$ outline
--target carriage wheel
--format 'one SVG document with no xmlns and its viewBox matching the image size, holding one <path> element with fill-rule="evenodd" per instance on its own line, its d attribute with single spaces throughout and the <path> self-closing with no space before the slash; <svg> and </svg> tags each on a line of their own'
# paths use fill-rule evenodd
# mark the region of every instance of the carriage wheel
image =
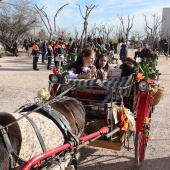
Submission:
<svg viewBox="0 0 170 170">
<path fill-rule="evenodd" d="M 144 136 L 143 132 L 136 132 L 135 141 L 135 156 L 136 164 L 139 169 L 142 167 L 144 161 L 145 153 L 147 145 L 147 139 L 145 135 Z"/>
</svg>

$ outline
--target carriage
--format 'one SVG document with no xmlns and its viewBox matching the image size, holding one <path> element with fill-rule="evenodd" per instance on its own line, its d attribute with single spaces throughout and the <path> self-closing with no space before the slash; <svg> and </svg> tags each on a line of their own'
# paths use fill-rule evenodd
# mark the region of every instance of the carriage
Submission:
<svg viewBox="0 0 170 170">
<path fill-rule="evenodd" d="M 105 80 L 95 79 L 86 80 L 84 79 L 67 79 L 64 75 L 52 74 L 49 75 L 49 87 L 51 99 L 47 103 L 60 99 L 67 96 L 72 97 L 83 103 L 86 111 L 87 120 L 86 129 L 79 138 L 71 136 L 65 144 L 55 148 L 55 149 L 45 152 L 29 160 L 23 168 L 23 170 L 40 167 L 43 161 L 60 155 L 64 152 L 72 152 L 72 166 L 77 170 L 77 159 L 75 159 L 75 150 L 76 150 L 87 144 L 93 146 L 117 150 L 121 150 L 122 146 L 126 145 L 129 150 L 129 143 L 131 138 L 133 139 L 136 164 L 138 168 L 141 168 L 143 164 L 147 144 L 150 137 L 149 132 L 151 120 L 151 116 L 154 109 L 154 100 L 156 81 L 152 79 L 145 81 L 143 76 L 140 74 L 133 74 L 127 77 L 119 77 Z M 58 159 L 59 163 L 60 159 Z"/>
<path fill-rule="evenodd" d="M 15 112 L 26 113 L 23 117 L 25 117 L 32 112 L 39 111 L 52 120 L 60 127 L 60 130 L 64 132 L 66 139 L 63 144 L 56 147 L 55 144 L 51 150 L 45 150 L 40 154 L 38 154 L 27 161 L 22 168 L 23 170 L 48 168 L 53 167 L 57 164 L 59 169 L 65 169 L 65 161 L 68 160 L 67 167 L 72 167 L 73 169 L 77 169 L 77 156 L 76 156 L 78 149 L 86 145 L 94 146 L 116 150 L 121 150 L 122 146 L 126 146 L 128 150 L 130 147 L 130 142 L 134 142 L 135 161 L 138 168 L 142 167 L 144 160 L 145 153 L 148 141 L 150 137 L 149 133 L 151 122 L 151 117 L 155 105 L 158 104 L 156 96 L 158 89 L 157 79 L 146 78 L 140 73 L 136 73 L 126 77 L 118 77 L 110 79 L 67 79 L 64 74 L 57 74 L 55 70 L 52 74 L 49 75 L 49 83 L 50 99 L 46 100 L 36 101 L 32 104 L 24 105 Z M 63 100 L 63 99 L 70 97 L 83 104 L 86 115 L 86 126 L 84 131 L 76 120 L 78 117 L 74 119 L 76 126 L 80 133 L 80 135 L 76 136 L 70 131 L 68 123 L 62 115 L 54 113 L 52 106 L 54 102 Z M 6 133 L 2 127 L 0 127 L 3 133 L 5 142 L 10 143 L 5 137 Z M 64 106 L 70 108 L 69 103 Z M 11 123 L 7 126 L 7 128 L 13 124 Z M 22 162 L 18 156 L 17 159 Z M 10 151 L 11 147 L 7 146 Z M 15 158 L 17 156 L 12 154 Z M 82 112 L 78 110 L 77 112 Z"/>
</svg>

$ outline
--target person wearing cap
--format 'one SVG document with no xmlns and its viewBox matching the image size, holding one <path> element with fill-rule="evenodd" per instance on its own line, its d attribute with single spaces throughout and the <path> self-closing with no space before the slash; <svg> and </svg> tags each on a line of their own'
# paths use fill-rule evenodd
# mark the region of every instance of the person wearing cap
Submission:
<svg viewBox="0 0 170 170">
<path fill-rule="evenodd" d="M 121 77 L 124 77 L 132 75 L 131 74 L 136 72 L 136 69 L 137 63 L 133 57 L 128 57 L 123 61 L 125 62 L 121 65 L 120 66 L 119 68 L 122 70 Z"/>
<path fill-rule="evenodd" d="M 57 68 L 58 66 L 58 60 L 57 62 L 56 57 L 61 56 L 65 55 L 64 54 L 65 48 L 65 44 L 64 44 L 62 39 L 61 36 L 55 46 L 55 50 L 56 56 L 54 59 L 54 63 Z"/>
<path fill-rule="evenodd" d="M 39 45 L 39 41 L 37 40 L 35 40 L 35 42 L 32 48 L 33 62 L 33 69 L 37 71 L 39 70 L 37 67 L 38 60 L 40 52 L 39 50 L 39 46 L 37 45 Z"/>
</svg>

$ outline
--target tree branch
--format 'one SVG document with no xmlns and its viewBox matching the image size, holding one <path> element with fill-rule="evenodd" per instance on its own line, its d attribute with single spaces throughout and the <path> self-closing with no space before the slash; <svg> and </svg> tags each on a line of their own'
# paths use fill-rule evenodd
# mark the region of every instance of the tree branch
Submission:
<svg viewBox="0 0 170 170">
<path fill-rule="evenodd" d="M 57 16 L 60 12 L 65 6 L 69 5 L 68 1 L 66 4 L 59 8 L 54 17 L 54 34 L 56 31 L 56 20 Z"/>
</svg>

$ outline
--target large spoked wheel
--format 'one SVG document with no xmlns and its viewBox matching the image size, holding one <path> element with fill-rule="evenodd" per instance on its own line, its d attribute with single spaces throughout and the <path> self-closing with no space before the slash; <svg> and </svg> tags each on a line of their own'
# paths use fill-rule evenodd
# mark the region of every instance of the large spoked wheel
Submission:
<svg viewBox="0 0 170 170">
<path fill-rule="evenodd" d="M 135 141 L 135 156 L 136 164 L 139 169 L 141 169 L 144 161 L 145 153 L 147 145 L 147 139 L 145 135 L 144 136 L 143 132 L 136 132 Z"/>
</svg>

